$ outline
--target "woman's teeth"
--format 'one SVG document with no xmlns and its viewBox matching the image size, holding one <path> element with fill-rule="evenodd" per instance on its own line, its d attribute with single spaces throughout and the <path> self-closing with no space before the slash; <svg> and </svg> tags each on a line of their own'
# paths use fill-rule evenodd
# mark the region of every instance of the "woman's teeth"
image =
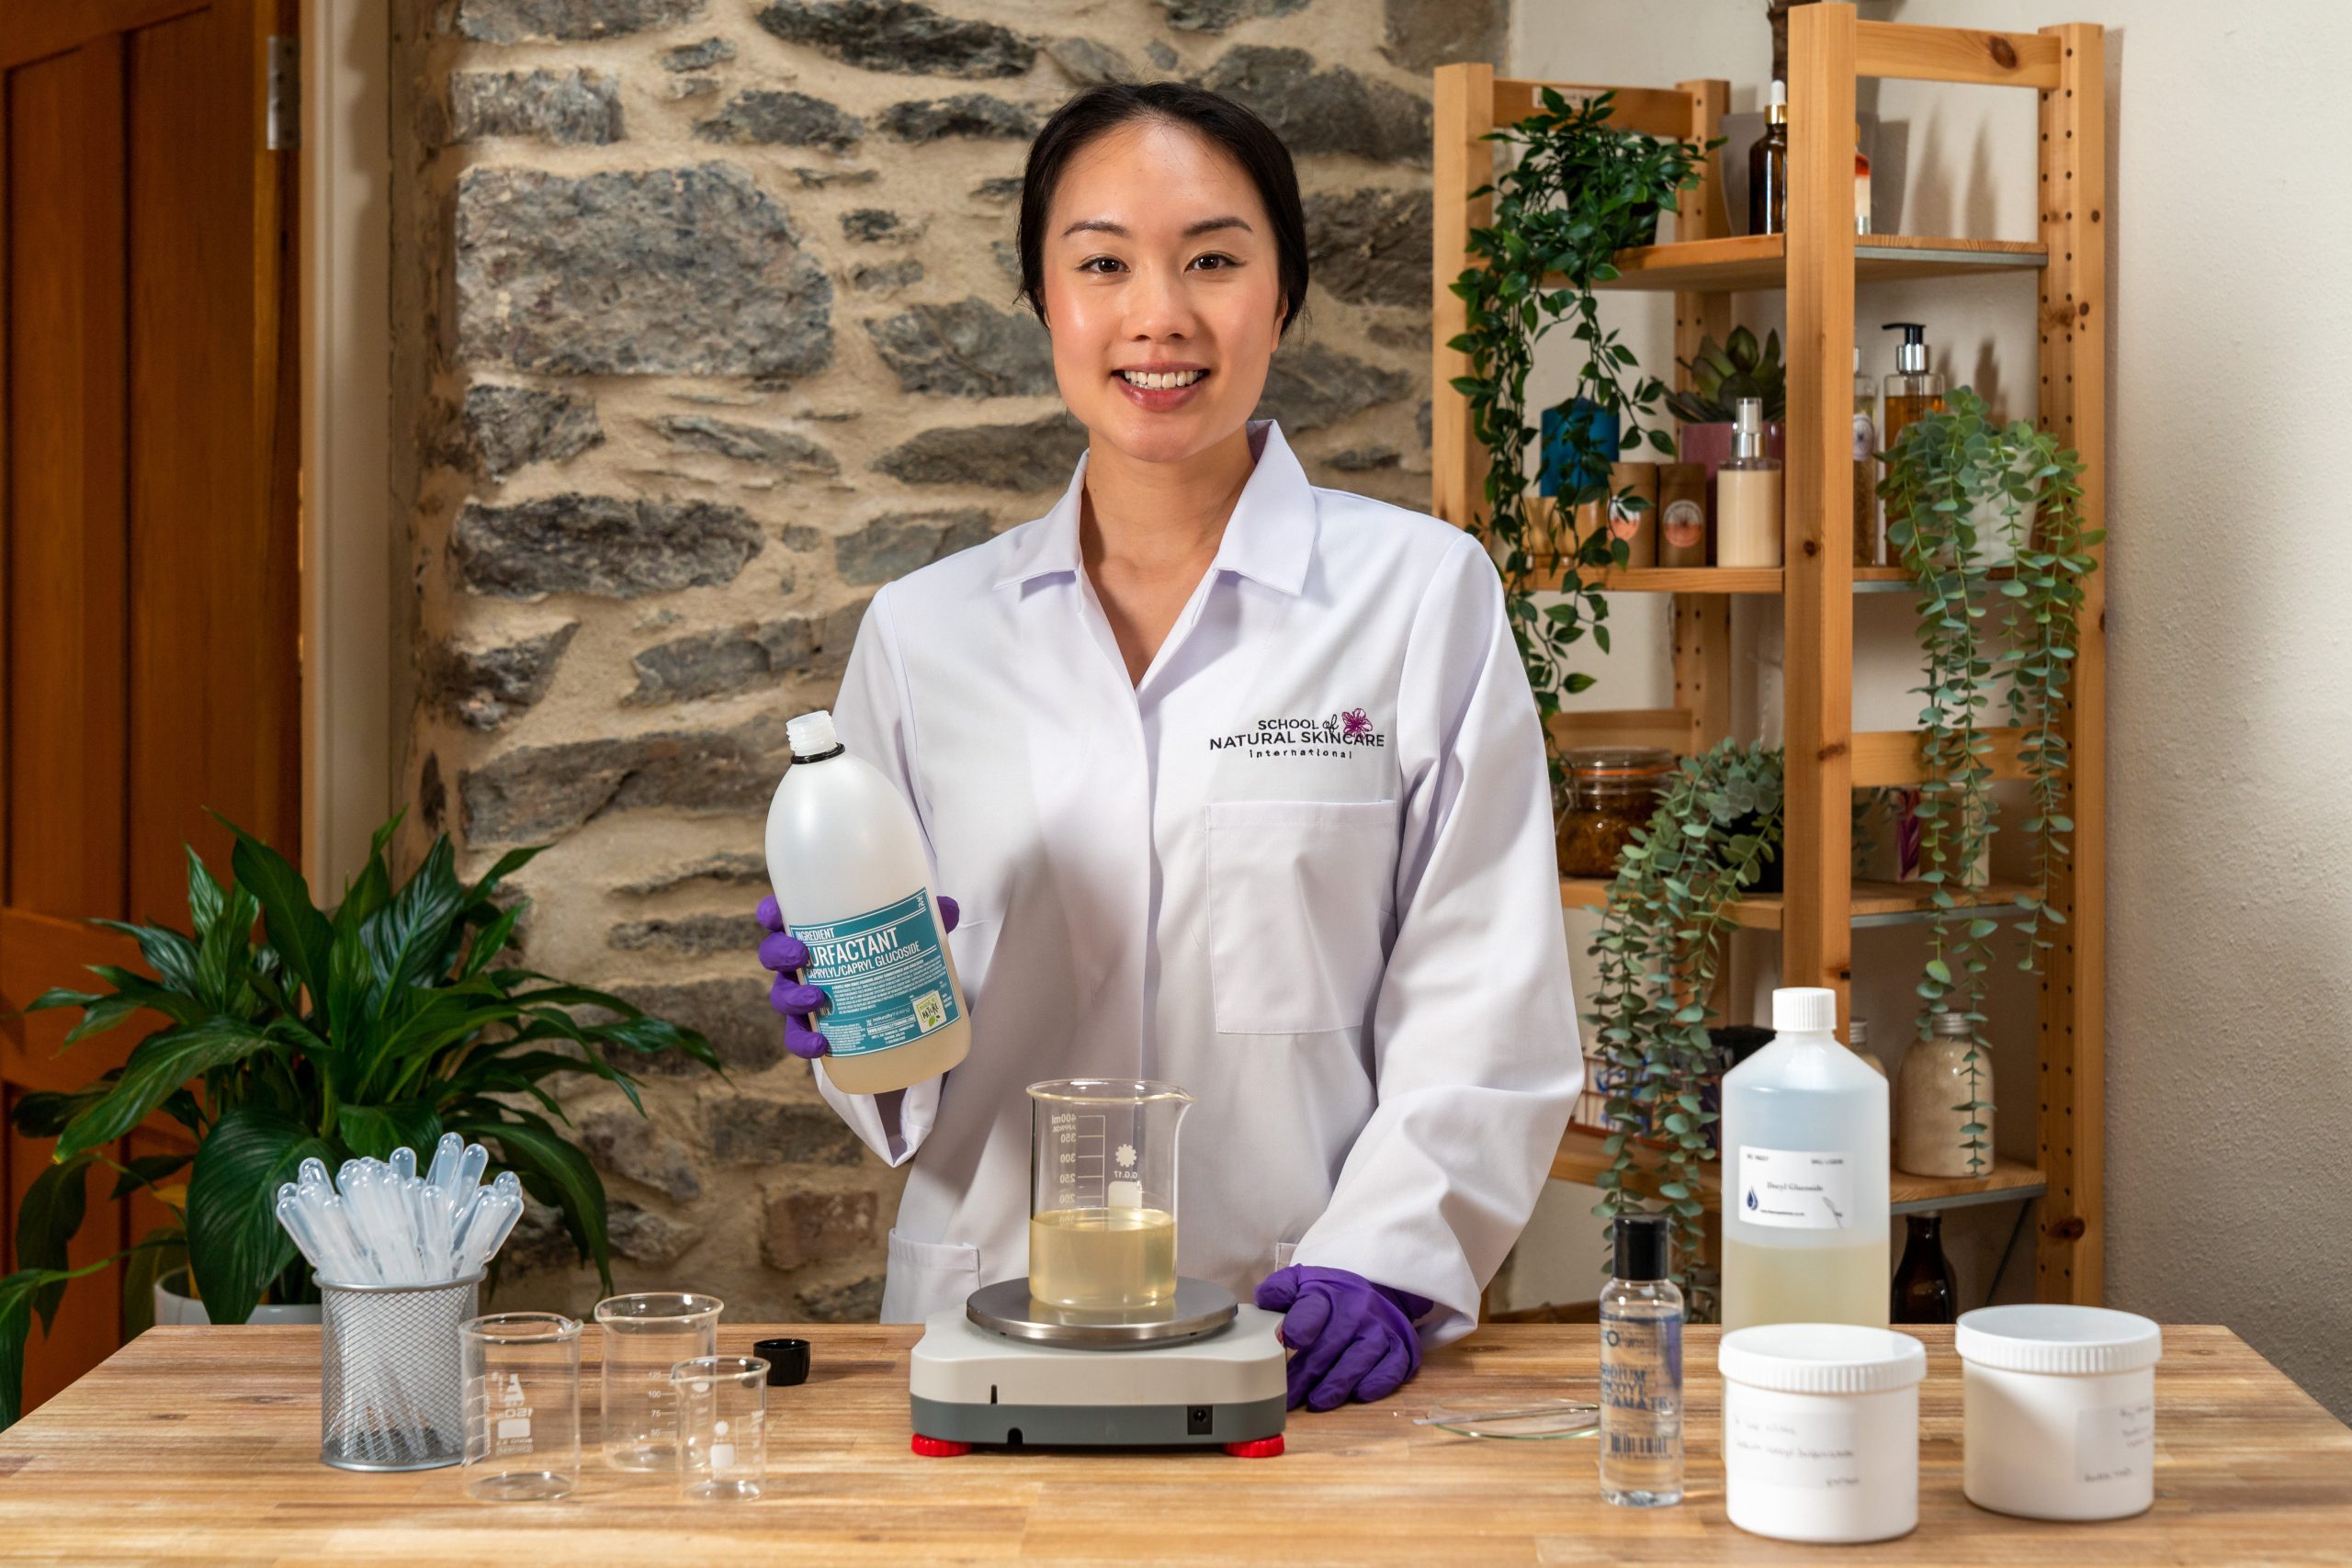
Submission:
<svg viewBox="0 0 2352 1568">
<path fill-rule="evenodd" d="M 1205 375 L 1205 371 L 1195 369 L 1160 373 L 1125 371 L 1118 372 L 1129 384 L 1144 389 L 1170 389 L 1189 386 Z"/>
</svg>

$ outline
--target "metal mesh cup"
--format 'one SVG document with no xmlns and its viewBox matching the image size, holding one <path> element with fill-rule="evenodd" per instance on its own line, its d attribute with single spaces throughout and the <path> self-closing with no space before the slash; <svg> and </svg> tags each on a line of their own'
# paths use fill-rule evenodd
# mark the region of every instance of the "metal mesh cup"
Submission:
<svg viewBox="0 0 2352 1568">
<path fill-rule="evenodd" d="M 459 1326 L 478 1314 L 479 1275 L 439 1285 L 341 1286 L 322 1282 L 322 1461 L 336 1468 L 375 1472 L 415 1471 L 458 1464 L 465 1452 L 465 1409 Z"/>
</svg>

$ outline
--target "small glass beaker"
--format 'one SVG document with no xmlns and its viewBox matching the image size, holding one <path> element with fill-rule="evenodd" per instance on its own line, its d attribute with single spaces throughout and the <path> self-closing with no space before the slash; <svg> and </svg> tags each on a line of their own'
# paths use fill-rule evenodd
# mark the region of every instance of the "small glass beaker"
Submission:
<svg viewBox="0 0 2352 1568">
<path fill-rule="evenodd" d="M 581 1323 L 557 1314 L 511 1313 L 474 1318 L 460 1325 L 466 1435 L 463 1461 L 468 1494 L 486 1502 L 553 1500 L 568 1495 L 577 1485 L 581 1463 L 579 1395 Z"/>
<path fill-rule="evenodd" d="M 1029 1265 L 1030 1293 L 1041 1303 L 1078 1312 L 1127 1312 L 1172 1303 L 1176 1291 L 1178 1134 L 1193 1097 L 1174 1085 L 1145 1080 L 1069 1079 L 1031 1085 L 1033 1172 Z"/>
<path fill-rule="evenodd" d="M 670 1374 L 678 1398 L 684 1495 L 689 1499 L 718 1501 L 755 1498 L 760 1495 L 766 1471 L 765 1433 L 769 1361 L 757 1357 L 726 1355 L 697 1358 L 678 1362 Z"/>
<path fill-rule="evenodd" d="M 678 1460 L 679 1431 L 676 1395 L 669 1376 L 676 1363 L 717 1353 L 717 1324 L 724 1303 L 716 1297 L 692 1292 L 642 1292 L 608 1298 L 597 1303 L 594 1314 L 603 1331 L 602 1414 L 604 1451 L 608 1463 L 620 1470 L 648 1472 L 673 1469 Z"/>
</svg>

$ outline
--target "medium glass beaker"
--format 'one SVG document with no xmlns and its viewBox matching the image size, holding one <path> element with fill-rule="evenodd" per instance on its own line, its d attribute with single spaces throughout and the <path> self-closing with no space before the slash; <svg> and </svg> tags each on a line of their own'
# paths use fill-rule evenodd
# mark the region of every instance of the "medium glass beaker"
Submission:
<svg viewBox="0 0 2352 1568">
<path fill-rule="evenodd" d="M 690 1292 L 643 1292 L 605 1299 L 594 1309 L 603 1337 L 602 1413 L 604 1450 L 607 1462 L 617 1469 L 640 1472 L 672 1470 L 678 1464 L 680 1432 L 676 1393 L 670 1374 L 677 1362 L 716 1354 L 717 1322 L 724 1304 L 716 1297 Z"/>
<path fill-rule="evenodd" d="M 1178 1136 L 1182 1120 L 1193 1097 L 1174 1085 L 1146 1080 L 1069 1079 L 1031 1085 L 1033 1172 L 1029 1274 L 1031 1294 L 1041 1303 L 1077 1312 L 1124 1312 L 1164 1306 L 1176 1292 Z"/>
<path fill-rule="evenodd" d="M 465 1411 L 464 1464 L 469 1495 L 484 1501 L 546 1501 L 566 1496 L 576 1487 L 581 1467 L 579 1399 L 581 1324 L 563 1315 L 543 1313 L 509 1313 L 471 1319 L 460 1326 Z"/>
</svg>

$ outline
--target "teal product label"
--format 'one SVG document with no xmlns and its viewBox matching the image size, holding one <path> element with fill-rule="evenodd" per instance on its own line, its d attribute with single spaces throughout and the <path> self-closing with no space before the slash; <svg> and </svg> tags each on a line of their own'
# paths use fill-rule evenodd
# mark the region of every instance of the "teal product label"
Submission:
<svg viewBox="0 0 2352 1568">
<path fill-rule="evenodd" d="M 831 1005 L 817 1021 L 834 1057 L 883 1051 L 926 1036 L 960 1018 L 936 919 L 926 895 L 920 892 L 903 900 L 868 912 L 823 924 L 792 924 L 788 929 L 811 950 L 805 979 L 827 990 Z"/>
</svg>

